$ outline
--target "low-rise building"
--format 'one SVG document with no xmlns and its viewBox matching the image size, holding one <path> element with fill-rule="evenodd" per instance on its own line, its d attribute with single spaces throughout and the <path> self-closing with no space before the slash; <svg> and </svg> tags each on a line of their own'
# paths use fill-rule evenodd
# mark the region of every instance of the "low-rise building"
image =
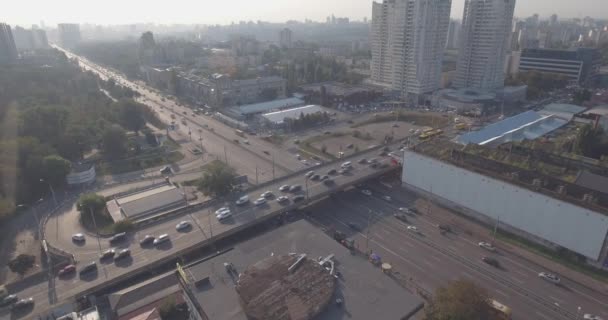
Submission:
<svg viewBox="0 0 608 320">
<path fill-rule="evenodd" d="M 601 57 L 598 48 L 580 48 L 567 50 L 547 49 L 542 49 L 536 48 L 534 49 L 524 49 L 520 54 L 519 59 L 518 72 L 537 71 L 562 75 L 572 81 L 580 84 L 584 84 L 593 80 L 598 75 L 601 64 Z"/>
<path fill-rule="evenodd" d="M 318 105 L 308 105 L 306 106 L 298 107 L 284 110 L 267 113 L 261 116 L 267 121 L 267 123 L 274 127 L 282 127 L 285 123 L 285 119 L 291 118 L 292 119 L 298 119 L 300 116 L 305 115 L 315 114 L 330 111 Z"/>
<path fill-rule="evenodd" d="M 305 103 L 303 99 L 292 97 L 291 98 L 287 98 L 252 104 L 244 105 L 237 106 L 226 109 L 225 113 L 230 116 L 237 119 L 246 119 L 258 114 L 266 113 L 270 111 L 281 110 L 303 106 Z"/>
<path fill-rule="evenodd" d="M 374 85 L 353 85 L 331 81 L 327 82 L 317 83 L 300 86 L 300 91 L 307 96 L 306 102 L 321 105 L 327 107 L 334 107 L 350 105 L 357 105 L 366 104 L 374 100 L 382 95 L 384 91 L 384 88 Z"/>
<path fill-rule="evenodd" d="M 72 165 L 70 173 L 66 177 L 67 184 L 71 187 L 77 186 L 88 185 L 94 183 L 96 179 L 96 172 L 94 164 L 90 163 L 77 163 Z"/>
<path fill-rule="evenodd" d="M 150 187 L 123 194 L 113 196 L 106 204 L 107 209 L 113 220 L 117 222 L 125 219 L 129 219 L 133 221 L 179 208 L 187 206 L 186 196 L 176 187 L 170 183 L 163 183 L 154 185 Z"/>
</svg>

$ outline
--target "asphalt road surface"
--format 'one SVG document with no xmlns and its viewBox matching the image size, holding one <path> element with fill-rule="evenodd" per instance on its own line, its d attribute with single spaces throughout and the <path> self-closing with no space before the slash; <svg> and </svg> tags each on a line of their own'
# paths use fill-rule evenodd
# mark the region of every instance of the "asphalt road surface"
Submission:
<svg viewBox="0 0 608 320">
<path fill-rule="evenodd" d="M 438 227 L 438 221 L 429 219 L 424 213 L 408 217 L 408 222 L 404 222 L 394 217 L 400 207 L 410 207 L 417 197 L 399 187 L 391 190 L 376 182 L 366 187 L 372 191 L 372 196 L 364 196 L 359 189 L 343 193 L 336 194 L 331 201 L 325 201 L 306 209 L 313 213 L 312 219 L 328 228 L 332 227 L 346 233 L 355 239 L 358 249 L 364 252 L 370 250 L 380 255 L 384 261 L 391 263 L 398 272 L 414 278 L 414 282 L 432 293 L 436 287 L 445 285 L 449 280 L 470 279 L 485 287 L 494 298 L 513 309 L 514 319 L 567 319 L 549 308 L 530 299 L 522 288 L 533 292 L 554 303 L 552 307 L 564 309 L 575 315 L 581 306 L 580 318 L 584 312 L 608 317 L 608 298 L 604 295 L 570 281 L 563 279 L 560 285 L 555 285 L 538 277 L 538 273 L 546 270 L 507 252 L 498 251 L 494 253 L 479 247 L 478 242 L 491 240 L 472 237 L 459 229 L 441 236 Z M 480 260 L 486 256 L 495 258 L 501 263 L 499 268 L 491 267 Z M 425 243 L 430 242 L 449 252 L 440 251 Z M 418 233 L 407 230 L 409 224 L 418 228 Z M 391 195 L 391 202 L 382 199 L 380 195 Z M 503 278 L 515 285 L 504 285 Z M 357 226 L 355 231 L 349 224 L 353 223 Z"/>
<path fill-rule="evenodd" d="M 278 192 L 279 186 L 301 184 L 302 190 L 295 193 L 313 198 L 318 194 L 324 193 L 344 185 L 384 171 L 356 163 L 359 158 L 371 158 L 379 151 L 371 150 L 352 159 L 354 170 L 344 175 L 332 175 L 335 184 L 328 186 L 319 181 L 308 180 L 302 174 L 278 181 L 266 188 L 254 190 L 248 194 L 251 201 L 242 207 L 238 207 L 232 202 L 218 205 L 185 215 L 174 217 L 129 234 L 128 240 L 116 246 L 111 246 L 106 238 L 97 240 L 96 236 L 87 235 L 85 243 L 72 243 L 71 236 L 79 225 L 69 226 L 61 225 L 50 220 L 45 229 L 48 241 L 54 246 L 74 254 L 79 269 L 88 262 L 98 261 L 99 272 L 84 277 L 74 276 L 62 278 L 54 277 L 46 282 L 29 287 L 17 293 L 21 297 L 33 297 L 36 302 L 35 309 L 25 316 L 29 316 L 48 310 L 49 306 L 73 297 L 86 290 L 135 270 L 148 268 L 155 261 L 174 256 L 178 250 L 186 249 L 203 242 L 212 237 L 223 235 L 241 226 L 251 223 L 280 210 L 291 206 L 294 194 Z M 99 253 L 110 248 L 122 249 L 130 248 L 132 257 L 116 262 L 111 259 L 99 264 Z M 138 242 L 147 234 L 157 236 L 167 233 L 172 241 L 158 247 L 141 247 Z M 214 213 L 220 206 L 230 206 L 233 213 L 232 217 L 221 222 L 216 219 Z M 251 202 L 260 197 L 261 192 L 271 190 L 275 195 L 265 205 L 255 206 Z M 325 174 L 331 169 L 339 169 L 339 165 L 327 165 L 312 168 L 319 174 Z M 185 231 L 177 231 L 175 225 L 181 221 L 189 221 L 193 226 Z M 290 200 L 282 205 L 277 202 L 275 198 L 283 194 L 288 195 Z M 388 157 L 381 158 L 379 163 L 386 163 L 392 166 L 392 159 Z M 70 208 L 74 203 L 68 203 L 65 207 Z M 66 213 L 75 212 L 67 209 Z"/>
</svg>

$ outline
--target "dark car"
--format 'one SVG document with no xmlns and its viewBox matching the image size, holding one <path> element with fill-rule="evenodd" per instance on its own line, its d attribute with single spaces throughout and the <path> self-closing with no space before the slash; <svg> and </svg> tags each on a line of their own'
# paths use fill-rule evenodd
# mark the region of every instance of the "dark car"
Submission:
<svg viewBox="0 0 608 320">
<path fill-rule="evenodd" d="M 124 232 L 120 233 L 118 233 L 114 235 L 114 236 L 109 239 L 110 244 L 112 244 L 123 241 L 126 237 L 126 233 Z"/>
<path fill-rule="evenodd" d="M 336 169 L 332 169 L 328 171 L 327 174 L 329 175 L 333 175 L 337 174 L 337 170 Z"/>
<path fill-rule="evenodd" d="M 72 273 L 75 272 L 76 268 L 76 266 L 74 265 L 67 265 L 67 266 L 60 270 L 58 273 L 59 276 L 64 276 Z"/>
<path fill-rule="evenodd" d="M 5 298 L 0 301 L 0 306 L 6 306 L 11 305 L 18 301 L 18 299 L 17 295 L 13 294 L 6 296 Z"/>
<path fill-rule="evenodd" d="M 163 174 L 171 174 L 172 172 L 172 171 L 171 167 L 167 166 L 166 166 L 161 169 L 160 168 L 160 173 Z"/>
<path fill-rule="evenodd" d="M 359 164 L 365 164 L 369 161 L 367 159 L 363 158 L 357 161 Z"/>
<path fill-rule="evenodd" d="M 112 258 L 114 257 L 116 252 L 115 251 L 114 249 L 109 249 L 100 254 L 99 259 L 101 261 Z"/>
<path fill-rule="evenodd" d="M 296 192 L 301 190 L 302 188 L 302 186 L 300 185 L 294 185 L 290 187 L 289 190 L 291 192 Z"/>
<path fill-rule="evenodd" d="M 490 257 L 483 257 L 482 260 L 484 262 L 487 264 L 498 268 L 499 266 L 499 261 L 497 259 Z"/>
<path fill-rule="evenodd" d="M 335 183 L 334 182 L 333 180 L 328 178 L 328 179 L 323 180 L 323 183 L 327 186 L 329 186 Z"/>
<path fill-rule="evenodd" d="M 82 275 L 93 272 L 93 271 L 97 271 L 97 265 L 95 262 L 91 262 L 83 267 L 79 272 L 80 275 Z"/>
<path fill-rule="evenodd" d="M 140 245 L 145 245 L 152 244 L 155 238 L 155 237 L 151 235 L 147 235 L 141 240 L 140 241 Z"/>
<path fill-rule="evenodd" d="M 12 305 L 12 309 L 20 309 L 32 306 L 34 304 L 34 300 L 31 296 L 30 298 L 27 298 L 19 300 Z"/>
<path fill-rule="evenodd" d="M 438 227 L 441 232 L 451 232 L 451 227 L 449 225 L 439 224 Z"/>
<path fill-rule="evenodd" d="M 407 215 L 400 213 L 396 213 L 398 214 L 394 214 L 394 217 L 397 219 L 407 223 L 408 221 Z"/>
<path fill-rule="evenodd" d="M 128 257 L 132 254 L 131 253 L 129 249 L 124 249 L 120 251 L 116 254 L 115 260 L 119 260 L 119 259 Z"/>
<path fill-rule="evenodd" d="M 310 179 L 314 181 L 316 181 L 320 179 L 320 175 L 316 174 L 312 175 Z"/>
<path fill-rule="evenodd" d="M 303 201 L 305 198 L 305 196 L 303 195 L 298 195 L 294 197 L 293 197 L 292 201 L 295 203 Z"/>
</svg>

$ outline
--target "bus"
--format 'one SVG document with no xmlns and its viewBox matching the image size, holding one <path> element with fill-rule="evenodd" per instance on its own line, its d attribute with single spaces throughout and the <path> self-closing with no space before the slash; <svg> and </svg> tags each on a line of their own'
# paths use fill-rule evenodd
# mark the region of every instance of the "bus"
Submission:
<svg viewBox="0 0 608 320">
<path fill-rule="evenodd" d="M 503 304 L 493 299 L 489 299 L 489 303 L 491 307 L 491 311 L 494 317 L 494 319 L 505 320 L 511 320 L 512 318 L 512 312 L 510 308 Z"/>
<path fill-rule="evenodd" d="M 241 137 L 245 137 L 245 132 L 239 129 L 236 129 L 235 131 L 236 135 Z"/>
</svg>

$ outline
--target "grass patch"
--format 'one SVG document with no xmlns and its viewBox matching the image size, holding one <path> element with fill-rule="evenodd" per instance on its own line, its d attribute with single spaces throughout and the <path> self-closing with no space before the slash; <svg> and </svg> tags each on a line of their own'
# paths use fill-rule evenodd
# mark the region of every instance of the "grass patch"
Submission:
<svg viewBox="0 0 608 320">
<path fill-rule="evenodd" d="M 183 186 L 198 186 L 199 182 L 200 182 L 201 178 L 197 178 L 199 179 L 190 180 L 181 182 L 180 184 Z M 207 168 L 212 166 L 215 165 L 216 162 L 222 162 L 219 160 L 214 160 L 200 167 L 201 171 L 201 174 L 206 171 L 207 171 Z"/>
<path fill-rule="evenodd" d="M 428 113 L 408 112 L 400 112 L 396 115 L 392 114 L 383 114 L 367 120 L 351 125 L 351 128 L 355 128 L 375 123 L 389 122 L 393 122 L 398 121 L 403 122 L 414 123 L 419 126 L 428 126 L 436 128 L 445 126 L 449 124 L 449 119 L 438 115 Z"/>
<path fill-rule="evenodd" d="M 530 241 L 515 235 L 500 230 L 497 233 L 496 237 L 501 240 L 520 247 L 558 263 L 571 269 L 587 275 L 597 280 L 608 283 L 608 271 L 601 270 L 588 265 L 584 262 L 579 260 L 576 254 L 572 253 L 565 253 L 557 252 Z"/>
<path fill-rule="evenodd" d="M 120 174 L 155 167 L 180 161 L 185 157 L 180 151 L 174 151 L 167 154 L 160 152 L 151 153 L 142 156 L 124 160 L 120 160 L 109 162 L 102 162 L 97 164 L 96 169 L 99 175 Z"/>
<path fill-rule="evenodd" d="M 337 157 L 329 153 L 323 151 L 313 146 L 313 143 L 317 143 L 331 138 L 342 137 L 347 135 L 347 133 L 341 132 L 334 132 L 327 135 L 320 135 L 312 137 L 300 143 L 299 148 L 301 152 L 306 154 L 329 158 L 333 160 L 337 160 Z"/>
</svg>

